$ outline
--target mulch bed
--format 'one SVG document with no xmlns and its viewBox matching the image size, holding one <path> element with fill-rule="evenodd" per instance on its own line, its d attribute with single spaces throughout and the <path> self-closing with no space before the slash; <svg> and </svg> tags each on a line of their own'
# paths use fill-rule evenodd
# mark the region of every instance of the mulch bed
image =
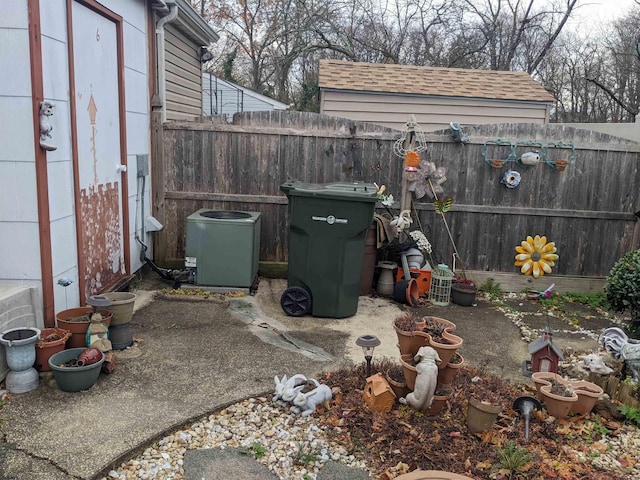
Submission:
<svg viewBox="0 0 640 480">
<path fill-rule="evenodd" d="M 389 479 L 400 473 L 417 469 L 449 471 L 478 479 L 508 479 L 621 480 L 629 477 L 605 471 L 581 462 L 571 450 L 587 448 L 600 437 L 590 416 L 550 422 L 545 412 L 536 412 L 536 418 L 532 418 L 529 443 L 524 442 L 524 418 L 512 410 L 513 400 L 522 395 L 535 396 L 535 391 L 527 387 L 514 385 L 505 380 L 487 374 L 480 370 L 463 366 L 452 383 L 453 393 L 445 410 L 431 417 L 396 402 L 389 413 L 372 413 L 364 404 L 362 390 L 365 384 L 365 365 L 357 366 L 327 373 L 321 381 L 334 389 L 335 394 L 331 409 L 322 413 L 318 420 L 330 426 L 341 426 L 340 433 L 335 433 L 337 441 L 344 445 L 350 445 L 354 455 L 366 461 L 376 471 L 376 478 Z M 492 431 L 481 434 L 471 434 L 466 425 L 467 400 L 471 397 L 501 405 L 502 410 Z M 511 471 L 501 466 L 498 452 L 507 446 L 513 441 L 517 448 L 528 450 L 531 460 Z M 622 425 L 618 422 L 597 417 L 598 424 L 614 430 Z M 389 370 L 384 361 L 373 364 L 373 372 Z"/>
</svg>

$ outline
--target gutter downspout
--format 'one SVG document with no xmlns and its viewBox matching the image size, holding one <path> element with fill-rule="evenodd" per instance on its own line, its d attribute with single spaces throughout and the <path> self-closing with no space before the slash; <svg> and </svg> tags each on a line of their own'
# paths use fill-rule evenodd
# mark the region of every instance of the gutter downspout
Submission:
<svg viewBox="0 0 640 480">
<path fill-rule="evenodd" d="M 158 93 L 162 106 L 162 123 L 166 122 L 166 80 L 165 57 L 165 35 L 164 26 L 174 20 L 178 14 L 178 6 L 174 4 L 170 8 L 169 14 L 159 20 L 156 26 L 156 35 L 158 58 L 157 68 L 158 70 Z"/>
</svg>

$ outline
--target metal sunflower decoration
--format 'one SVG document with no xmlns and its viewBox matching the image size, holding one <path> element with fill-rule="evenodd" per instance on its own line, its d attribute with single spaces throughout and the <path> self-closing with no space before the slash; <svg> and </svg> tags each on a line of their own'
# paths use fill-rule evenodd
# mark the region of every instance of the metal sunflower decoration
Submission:
<svg viewBox="0 0 640 480">
<path fill-rule="evenodd" d="M 546 236 L 542 236 L 536 235 L 535 237 L 527 236 L 526 240 L 522 241 L 520 245 L 515 247 L 516 252 L 518 253 L 515 257 L 515 266 L 521 267 L 521 272 L 526 275 L 531 275 L 535 278 L 542 277 L 545 273 L 550 274 L 554 265 L 559 256 L 555 253 L 557 250 L 554 242 L 547 242 Z"/>
</svg>

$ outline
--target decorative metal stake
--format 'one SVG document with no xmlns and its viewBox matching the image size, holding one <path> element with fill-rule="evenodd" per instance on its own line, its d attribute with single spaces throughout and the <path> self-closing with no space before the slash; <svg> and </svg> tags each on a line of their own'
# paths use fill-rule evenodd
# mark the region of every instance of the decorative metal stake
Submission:
<svg viewBox="0 0 640 480">
<path fill-rule="evenodd" d="M 528 396 L 522 396 L 517 398 L 514 402 L 513 407 L 514 410 L 519 412 L 525 419 L 525 441 L 528 442 L 529 440 L 529 433 L 530 417 L 533 410 L 541 410 L 542 406 L 538 400 L 532 397 Z"/>
</svg>

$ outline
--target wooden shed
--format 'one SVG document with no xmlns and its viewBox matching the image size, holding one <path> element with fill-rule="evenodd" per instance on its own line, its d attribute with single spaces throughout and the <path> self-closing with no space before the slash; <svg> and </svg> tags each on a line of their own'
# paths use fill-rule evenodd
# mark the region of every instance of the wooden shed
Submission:
<svg viewBox="0 0 640 480">
<path fill-rule="evenodd" d="M 353 62 L 334 60 L 320 60 L 320 112 L 324 114 L 372 123 L 401 130 L 409 115 L 413 115 L 425 131 L 433 131 L 448 128 L 451 121 L 465 125 L 512 123 L 547 123 L 554 98 L 526 72 L 480 70 Z"/>
<path fill-rule="evenodd" d="M 86 297 L 123 285 L 144 263 L 144 256 L 152 258 L 151 239 L 145 221 L 151 210 L 150 177 L 154 168 L 151 125 L 155 110 L 165 118 L 192 118 L 200 114 L 201 96 L 200 49 L 219 37 L 185 0 L 0 0 L 0 117 L 5 120 L 0 131 L 0 314 L 0 330 L 17 326 L 54 326 L 56 312 L 85 304 Z M 189 111 L 182 108 L 187 98 L 194 98 L 195 110 Z"/>
</svg>

